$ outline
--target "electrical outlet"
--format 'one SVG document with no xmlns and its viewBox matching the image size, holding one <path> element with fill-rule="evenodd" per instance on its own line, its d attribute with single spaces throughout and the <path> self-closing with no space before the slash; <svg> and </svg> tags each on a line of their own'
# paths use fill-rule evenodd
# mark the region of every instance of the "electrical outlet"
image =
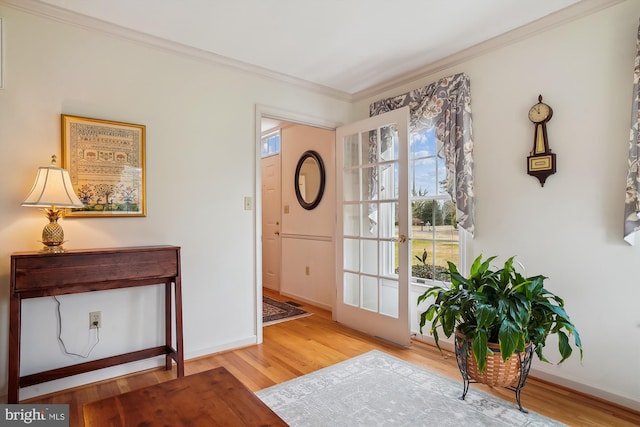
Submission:
<svg viewBox="0 0 640 427">
<path fill-rule="evenodd" d="M 94 312 L 90 312 L 89 315 L 90 320 L 89 324 L 89 328 L 91 329 L 102 328 L 101 313 L 101 311 L 98 311 Z"/>
</svg>

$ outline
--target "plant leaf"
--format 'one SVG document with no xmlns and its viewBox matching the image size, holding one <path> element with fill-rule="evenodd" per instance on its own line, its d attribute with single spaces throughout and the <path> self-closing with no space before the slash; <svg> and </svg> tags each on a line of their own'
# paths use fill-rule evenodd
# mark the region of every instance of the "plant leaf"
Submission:
<svg viewBox="0 0 640 427">
<path fill-rule="evenodd" d="M 489 329 L 493 322 L 496 316 L 496 309 L 490 305 L 484 304 L 478 304 L 476 308 L 475 315 L 478 328 L 479 327 L 483 327 Z"/>
<path fill-rule="evenodd" d="M 536 345 L 535 351 L 539 359 L 540 360 L 547 363 L 551 363 L 550 362 L 546 357 L 545 358 L 542 351 L 544 346 L 544 343 L 541 342 Z"/>
<path fill-rule="evenodd" d="M 559 338 L 558 345 L 560 353 L 563 358 L 557 363 L 561 363 L 569 357 L 572 353 L 572 349 L 569 343 L 568 335 L 561 331 L 557 332 Z"/>
<path fill-rule="evenodd" d="M 524 335 L 518 327 L 512 321 L 505 319 L 503 321 L 499 331 L 498 337 L 500 346 L 501 356 L 504 362 L 510 357 L 511 357 L 516 350 L 523 351 L 524 349 Z"/>
<path fill-rule="evenodd" d="M 444 334 L 448 337 L 450 337 L 454 331 L 455 327 L 456 317 L 457 319 L 457 312 L 454 310 L 444 313 L 441 317 L 441 323 Z"/>
<path fill-rule="evenodd" d="M 476 358 L 477 363 L 479 372 L 484 372 L 486 368 L 487 356 L 489 351 L 487 344 L 487 332 L 483 329 L 478 330 L 476 335 L 472 342 L 472 346 L 473 352 Z"/>
</svg>

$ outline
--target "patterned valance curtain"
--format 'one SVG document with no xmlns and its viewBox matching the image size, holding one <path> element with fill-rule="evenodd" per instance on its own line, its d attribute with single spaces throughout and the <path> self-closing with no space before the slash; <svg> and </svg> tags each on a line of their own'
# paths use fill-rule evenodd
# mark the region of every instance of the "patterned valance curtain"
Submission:
<svg viewBox="0 0 640 427">
<path fill-rule="evenodd" d="M 410 133 L 419 132 L 435 127 L 436 138 L 443 147 L 439 154 L 445 161 L 447 169 L 447 190 L 456 204 L 457 224 L 473 236 L 474 232 L 474 220 L 473 161 L 472 154 L 473 148 L 471 103 L 469 78 L 466 74 L 461 73 L 440 80 L 429 85 L 398 96 L 377 101 L 370 105 L 370 117 L 409 105 L 410 111 Z"/>
<path fill-rule="evenodd" d="M 632 246 L 635 242 L 636 231 L 640 230 L 640 202 L 639 198 L 640 182 L 639 156 L 640 152 L 640 63 L 640 26 L 637 35 L 637 51 L 635 60 L 632 110 L 631 119 L 631 125 L 629 146 L 628 169 L 626 188 L 626 195 L 624 213 L 624 239 Z"/>
</svg>

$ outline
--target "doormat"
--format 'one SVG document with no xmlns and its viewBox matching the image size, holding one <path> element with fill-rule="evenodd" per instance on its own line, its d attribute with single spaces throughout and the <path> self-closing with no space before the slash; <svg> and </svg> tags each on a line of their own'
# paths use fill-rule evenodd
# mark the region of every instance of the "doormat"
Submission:
<svg viewBox="0 0 640 427">
<path fill-rule="evenodd" d="M 269 297 L 263 296 L 263 326 L 267 326 L 284 321 L 291 320 L 303 317 L 310 316 L 311 314 L 291 304 L 275 300 Z"/>
</svg>

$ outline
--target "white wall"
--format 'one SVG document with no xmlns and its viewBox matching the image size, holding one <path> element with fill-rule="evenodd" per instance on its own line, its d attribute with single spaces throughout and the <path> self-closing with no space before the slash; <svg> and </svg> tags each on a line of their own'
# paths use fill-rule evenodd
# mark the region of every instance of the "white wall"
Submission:
<svg viewBox="0 0 640 427">
<path fill-rule="evenodd" d="M 282 229 L 281 234 L 282 250 L 281 293 L 297 298 L 331 310 L 334 304 L 335 294 L 335 246 L 334 235 L 336 210 L 335 193 L 335 131 L 299 125 L 292 125 L 282 129 Z M 297 162 L 306 150 L 315 150 L 323 160 L 325 168 L 325 190 L 319 205 L 311 211 L 301 207 L 296 198 L 294 181 Z"/>
<path fill-rule="evenodd" d="M 583 363 L 576 354 L 560 366 L 535 361 L 534 375 L 555 380 L 640 410 L 640 359 L 640 247 L 631 247 L 623 241 L 623 214 L 636 35 L 640 13 L 640 1 L 630 0 L 603 11 L 485 54 L 448 69 L 358 103 L 357 109 L 365 116 L 370 102 L 430 83 L 446 75 L 464 71 L 470 76 L 475 147 L 476 237 L 470 242 L 468 260 L 479 254 L 498 255 L 501 260 L 516 254 L 529 274 L 543 274 L 549 277 L 547 288 L 565 299 L 567 311 L 580 332 L 585 352 Z M 543 189 L 536 179 L 526 174 L 526 158 L 533 145 L 533 126 L 527 117 L 528 109 L 537 101 L 538 93 L 555 111 L 548 127 L 550 147 L 557 155 L 557 173 L 549 177 Z M 554 361 L 560 360 L 554 343 L 547 345 L 547 357 Z"/>
<path fill-rule="evenodd" d="M 47 165 L 52 154 L 60 154 L 60 113 L 147 125 L 147 218 L 73 219 L 62 220 L 69 248 L 115 247 L 154 244 L 170 244 L 182 246 L 185 351 L 187 358 L 256 342 L 256 267 L 254 263 L 256 212 L 243 210 L 243 196 L 256 197 L 256 104 L 336 122 L 348 122 L 352 105 L 307 90 L 155 48 L 0 6 L 4 27 L 5 89 L 0 90 L 0 166 L 4 179 L 0 196 L 0 237 L 3 243 L 0 253 L 0 355 L 0 395 L 6 390 L 8 326 L 9 254 L 16 251 L 38 250 L 41 231 L 47 221 L 39 210 L 19 206 L 31 186 L 38 166 Z M 85 328 L 89 311 L 102 310 L 104 327 L 91 359 L 142 348 L 162 341 L 162 326 L 158 310 L 162 294 L 156 289 L 110 291 L 99 294 L 64 296 L 62 300 L 65 336 L 71 351 L 84 352 L 91 337 Z M 63 355 L 56 340 L 55 302 L 48 298 L 25 301 L 23 315 L 23 374 L 80 362 L 77 358 Z M 154 360 L 23 389 L 21 399 L 155 365 Z"/>
<path fill-rule="evenodd" d="M 46 19 L 37 18 L 0 5 L 0 16 L 4 17 L 5 89 L 0 90 L 0 169 L 5 179 L 0 196 L 0 237 L 2 241 L 0 272 L 0 342 L 7 343 L 8 321 L 9 253 L 36 249 L 45 218 L 38 211 L 18 206 L 28 192 L 38 166 L 47 164 L 51 154 L 60 154 L 60 113 L 145 124 L 147 128 L 147 180 L 148 214 L 146 218 L 62 220 L 70 248 L 169 244 L 182 245 L 186 350 L 188 358 L 255 341 L 255 319 L 254 212 L 243 211 L 243 196 L 255 196 L 255 103 L 342 123 L 367 116 L 369 102 L 427 84 L 452 73 L 465 72 L 470 76 L 474 120 L 477 235 L 469 244 L 469 255 L 518 255 L 530 274 L 542 273 L 549 276 L 548 288 L 566 299 L 567 309 L 580 331 L 586 351 L 582 364 L 575 356 L 560 366 L 535 363 L 535 375 L 551 378 L 640 410 L 639 354 L 640 350 L 640 298 L 639 248 L 626 245 L 621 236 L 633 67 L 640 2 L 629 0 L 617 6 L 484 55 L 352 105 L 297 88 Z M 102 310 L 104 329 L 94 357 L 141 347 L 162 337 L 157 324 L 158 291 L 135 290 L 63 298 L 64 314 L 72 326 L 85 322 L 89 311 Z M 46 299 L 24 303 L 24 373 L 78 361 L 62 355 L 55 340 L 55 303 Z M 526 115 L 540 92 L 555 111 L 549 126 L 550 146 L 558 156 L 558 170 L 541 189 L 536 179 L 525 174 L 526 157 L 533 143 L 533 128 Z M 98 372 L 33 388 L 22 393 L 22 398 L 103 378 Z M 6 388 L 6 345 L 0 353 L 0 386 Z M 88 338 L 80 332 L 72 344 L 81 351 Z M 123 372 L 119 367 L 102 376 L 112 376 Z"/>
</svg>

